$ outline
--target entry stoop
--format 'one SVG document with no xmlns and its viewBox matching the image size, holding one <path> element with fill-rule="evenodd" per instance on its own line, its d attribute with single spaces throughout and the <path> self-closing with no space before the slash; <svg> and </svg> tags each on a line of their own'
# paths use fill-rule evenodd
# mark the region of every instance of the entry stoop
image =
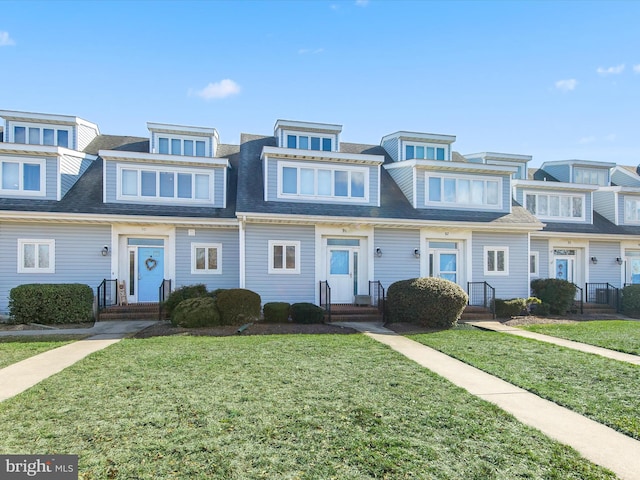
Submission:
<svg viewBox="0 0 640 480">
<path fill-rule="evenodd" d="M 489 308 L 481 306 L 467 305 L 464 310 L 459 321 L 461 322 L 483 320 L 493 320 L 494 317 Z"/>
<path fill-rule="evenodd" d="M 374 306 L 364 306 L 349 304 L 331 304 L 331 322 L 382 322 L 383 320 L 378 308 Z M 329 323 L 328 314 L 325 312 L 325 323 Z"/>
<path fill-rule="evenodd" d="M 139 304 L 122 305 L 110 306 L 101 311 L 98 315 L 98 321 L 136 320 L 159 320 L 159 303 L 137 303 Z"/>
<path fill-rule="evenodd" d="M 616 311 L 616 309 L 612 308 L 607 304 L 591 303 L 583 303 L 583 315 L 597 315 L 620 316 Z"/>
</svg>

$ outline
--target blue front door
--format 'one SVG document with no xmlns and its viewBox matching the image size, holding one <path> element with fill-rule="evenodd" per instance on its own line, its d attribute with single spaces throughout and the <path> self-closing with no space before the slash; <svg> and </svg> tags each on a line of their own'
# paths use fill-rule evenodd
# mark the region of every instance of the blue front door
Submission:
<svg viewBox="0 0 640 480">
<path fill-rule="evenodd" d="M 138 281 L 137 302 L 157 302 L 159 297 L 159 288 L 164 278 L 164 248 L 160 247 L 138 247 Z"/>
<path fill-rule="evenodd" d="M 556 278 L 563 280 L 569 280 L 570 273 L 568 272 L 569 268 L 569 259 L 556 259 Z"/>
</svg>

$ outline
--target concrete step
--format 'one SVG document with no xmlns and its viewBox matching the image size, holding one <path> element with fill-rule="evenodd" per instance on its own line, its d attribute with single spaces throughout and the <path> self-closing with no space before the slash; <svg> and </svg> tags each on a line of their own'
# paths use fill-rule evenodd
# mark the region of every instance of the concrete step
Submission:
<svg viewBox="0 0 640 480">
<path fill-rule="evenodd" d="M 159 307 L 158 303 L 140 303 L 142 304 L 120 305 L 116 305 L 108 307 L 100 312 L 98 316 L 98 321 L 127 320 L 158 320 L 159 316 Z"/>
</svg>

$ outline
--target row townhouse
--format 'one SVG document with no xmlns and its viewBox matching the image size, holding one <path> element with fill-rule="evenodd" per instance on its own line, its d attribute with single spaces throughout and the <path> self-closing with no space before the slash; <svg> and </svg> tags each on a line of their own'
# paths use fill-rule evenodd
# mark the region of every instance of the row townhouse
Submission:
<svg viewBox="0 0 640 480">
<path fill-rule="evenodd" d="M 148 122 L 149 138 L 103 135 L 96 124 L 72 116 L 0 110 L 0 314 L 7 314 L 9 290 L 22 283 L 83 283 L 104 289 L 100 294 L 115 302 L 115 288 L 104 286 L 123 281 L 128 304 L 156 302 L 166 289 L 203 282 L 209 289 L 241 287 L 260 293 L 263 302 L 278 301 L 324 303 L 330 285 L 331 303 L 348 304 L 370 293 L 371 284 L 386 288 L 396 280 L 433 275 L 459 284 L 476 301 L 476 287 L 484 293 L 490 285 L 497 298 L 528 297 L 532 278 L 563 278 L 588 289 L 585 295 L 602 295 L 603 288 L 589 289 L 589 284 L 617 288 L 629 283 L 640 283 L 640 177 L 635 168 L 612 163 L 577 160 L 546 162 L 538 169 L 528 169 L 531 156 L 485 152 L 463 156 L 452 149 L 456 136 L 402 131 L 384 136 L 378 145 L 340 142 L 341 125 L 277 120 L 272 135 L 241 134 L 239 146 L 221 143 L 216 129 Z"/>
</svg>

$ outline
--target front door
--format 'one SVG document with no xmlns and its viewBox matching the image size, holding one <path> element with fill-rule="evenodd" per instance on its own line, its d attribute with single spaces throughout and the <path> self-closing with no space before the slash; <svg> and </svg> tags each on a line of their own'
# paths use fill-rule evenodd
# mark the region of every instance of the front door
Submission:
<svg viewBox="0 0 640 480">
<path fill-rule="evenodd" d="M 328 282 L 331 287 L 331 303 L 353 303 L 354 297 L 358 292 L 358 287 L 359 247 L 347 246 L 329 246 L 327 250 L 327 278 Z"/>
<path fill-rule="evenodd" d="M 159 297 L 159 288 L 164 276 L 164 248 L 160 247 L 145 247 L 139 246 L 137 253 L 138 260 L 137 265 L 138 280 L 137 283 L 137 302 L 157 302 Z"/>
<path fill-rule="evenodd" d="M 625 280 L 626 283 L 635 284 L 640 284 L 640 251 L 634 251 L 626 250 L 626 260 L 625 267 L 626 271 Z"/>
<path fill-rule="evenodd" d="M 576 250 L 565 249 L 561 250 L 557 248 L 554 252 L 554 256 L 555 278 L 574 283 L 576 282 Z"/>
<path fill-rule="evenodd" d="M 441 248 L 431 248 L 429 256 L 429 276 L 443 278 L 458 284 L 458 256 L 457 243 L 453 242 L 430 242 L 430 247 L 436 246 Z"/>
</svg>

